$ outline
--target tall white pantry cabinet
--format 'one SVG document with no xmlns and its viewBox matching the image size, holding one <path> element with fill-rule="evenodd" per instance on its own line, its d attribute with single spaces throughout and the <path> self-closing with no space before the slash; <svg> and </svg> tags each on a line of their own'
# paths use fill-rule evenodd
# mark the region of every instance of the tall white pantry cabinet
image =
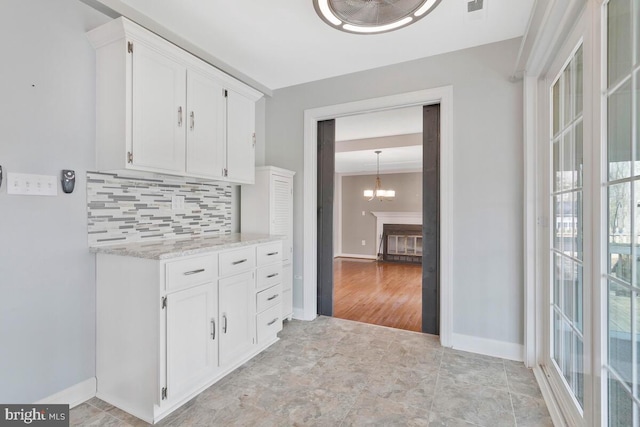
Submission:
<svg viewBox="0 0 640 427">
<path fill-rule="evenodd" d="M 283 258 L 282 275 L 283 297 L 282 304 L 283 310 L 282 317 L 290 320 L 293 315 L 293 296 L 292 292 L 293 278 L 293 179 L 295 172 L 272 166 L 256 167 L 254 185 L 242 185 L 241 190 L 241 232 L 246 233 L 266 233 L 285 237 L 283 241 Z"/>
</svg>

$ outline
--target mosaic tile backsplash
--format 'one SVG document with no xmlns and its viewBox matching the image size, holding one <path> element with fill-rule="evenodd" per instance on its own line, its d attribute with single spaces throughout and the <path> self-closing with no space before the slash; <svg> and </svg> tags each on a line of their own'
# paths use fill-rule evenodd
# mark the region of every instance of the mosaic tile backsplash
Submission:
<svg viewBox="0 0 640 427">
<path fill-rule="evenodd" d="M 87 172 L 88 237 L 89 246 L 93 246 L 170 238 L 185 238 L 191 236 L 202 236 L 231 233 L 231 184 L 218 182 L 202 181 L 193 178 L 165 177 L 139 178 L 105 173 Z M 172 196 L 184 196 L 184 209 L 172 210 Z"/>
</svg>

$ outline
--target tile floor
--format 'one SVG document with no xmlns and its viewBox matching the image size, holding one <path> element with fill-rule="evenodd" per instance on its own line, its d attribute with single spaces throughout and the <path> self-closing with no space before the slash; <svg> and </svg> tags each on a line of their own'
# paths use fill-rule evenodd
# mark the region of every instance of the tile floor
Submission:
<svg viewBox="0 0 640 427">
<path fill-rule="evenodd" d="M 286 323 L 280 341 L 228 376 L 199 395 L 158 424 L 164 426 L 389 426 L 536 426 L 553 426 L 532 372 L 519 363 L 442 348 L 435 337 L 333 318 L 321 317 L 312 322 L 293 321 Z M 95 398 L 71 410 L 71 425 L 114 426 L 142 426 L 148 424 Z"/>
</svg>

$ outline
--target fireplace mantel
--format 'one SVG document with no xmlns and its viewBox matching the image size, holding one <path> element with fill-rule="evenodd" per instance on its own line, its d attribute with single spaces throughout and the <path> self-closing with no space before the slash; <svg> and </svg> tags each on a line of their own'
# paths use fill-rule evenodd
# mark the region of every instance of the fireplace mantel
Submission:
<svg viewBox="0 0 640 427">
<path fill-rule="evenodd" d="M 422 225 L 422 212 L 369 212 L 376 217 L 376 254 L 378 254 L 381 249 L 380 243 L 382 238 L 383 228 L 383 224 L 418 224 Z"/>
</svg>

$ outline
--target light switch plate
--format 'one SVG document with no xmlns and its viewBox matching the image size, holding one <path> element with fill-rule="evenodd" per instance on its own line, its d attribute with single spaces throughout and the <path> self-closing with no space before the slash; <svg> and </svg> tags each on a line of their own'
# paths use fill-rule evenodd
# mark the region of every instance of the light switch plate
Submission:
<svg viewBox="0 0 640 427">
<path fill-rule="evenodd" d="M 172 201 L 172 210 L 184 210 L 185 208 L 185 196 L 179 195 L 173 195 L 171 199 Z"/>
<path fill-rule="evenodd" d="M 15 195 L 49 196 L 57 196 L 58 192 L 58 180 L 56 176 L 41 175 L 14 173 L 7 173 L 7 193 Z"/>
</svg>

